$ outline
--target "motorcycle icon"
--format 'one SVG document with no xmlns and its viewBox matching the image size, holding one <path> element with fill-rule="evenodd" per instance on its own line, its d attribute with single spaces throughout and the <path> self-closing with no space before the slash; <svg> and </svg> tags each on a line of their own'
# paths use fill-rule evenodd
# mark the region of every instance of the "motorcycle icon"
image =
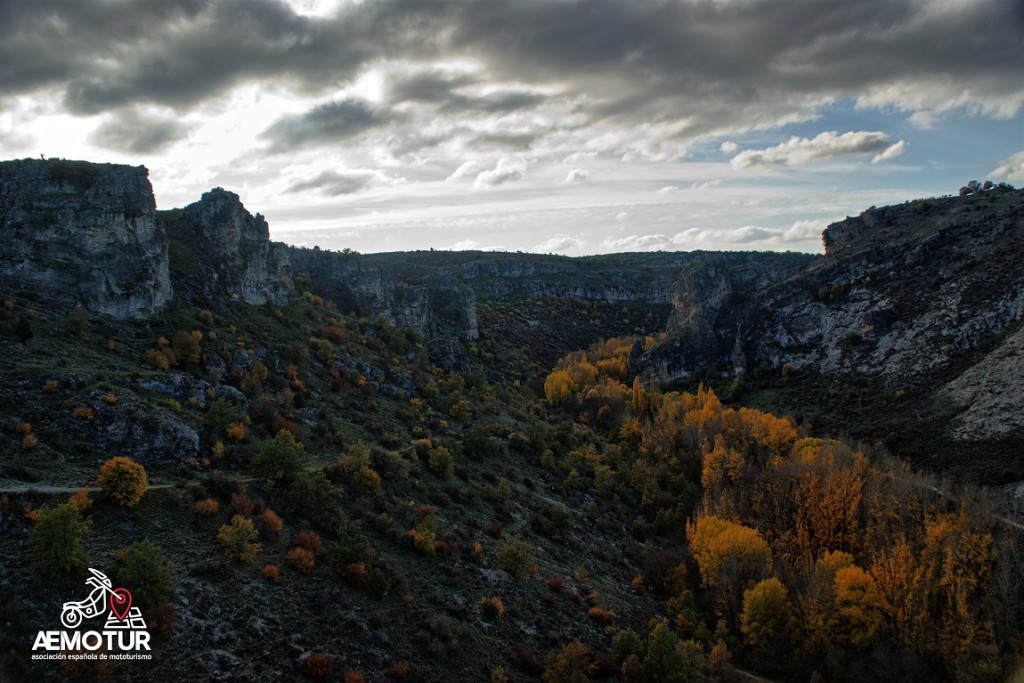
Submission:
<svg viewBox="0 0 1024 683">
<path fill-rule="evenodd" d="M 81 601 L 64 603 L 62 608 L 61 621 L 68 629 L 74 629 L 82 622 L 83 618 L 93 618 L 106 611 L 107 595 L 114 592 L 110 579 L 103 572 L 90 568 L 88 569 L 94 576 L 86 580 L 87 585 L 94 586 L 88 597 Z"/>
</svg>

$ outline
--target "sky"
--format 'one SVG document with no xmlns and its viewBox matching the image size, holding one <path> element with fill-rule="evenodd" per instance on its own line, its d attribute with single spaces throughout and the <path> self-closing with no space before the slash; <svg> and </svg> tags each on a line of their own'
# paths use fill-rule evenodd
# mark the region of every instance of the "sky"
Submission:
<svg viewBox="0 0 1024 683">
<path fill-rule="evenodd" d="M 1024 3 L 1012 0 L 35 0 L 0 0 L 0 158 L 55 157 L 147 166 L 159 209 L 189 205 L 214 186 L 237 192 L 248 209 L 266 216 L 273 239 L 298 245 L 372 252 L 417 249 L 493 249 L 577 255 L 641 250 L 750 249 L 821 251 L 820 231 L 828 224 L 873 206 L 953 193 L 970 178 L 1024 184 Z"/>
</svg>

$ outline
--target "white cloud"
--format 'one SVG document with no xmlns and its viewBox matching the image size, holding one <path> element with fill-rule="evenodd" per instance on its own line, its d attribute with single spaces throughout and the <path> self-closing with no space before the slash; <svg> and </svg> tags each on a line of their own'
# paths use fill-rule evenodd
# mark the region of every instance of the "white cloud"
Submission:
<svg viewBox="0 0 1024 683">
<path fill-rule="evenodd" d="M 563 182 L 567 184 L 586 182 L 589 177 L 589 172 L 583 169 L 574 169 L 569 171 L 564 181 Z"/>
<path fill-rule="evenodd" d="M 607 238 L 600 244 L 603 248 L 609 251 L 645 251 L 662 249 L 672 245 L 672 239 L 663 234 L 650 234 L 646 235 L 631 235 L 620 238 Z"/>
<path fill-rule="evenodd" d="M 458 242 L 452 245 L 452 249 L 457 251 L 474 250 L 478 249 L 480 245 L 477 241 L 469 239 Z"/>
<path fill-rule="evenodd" d="M 782 241 L 787 242 L 794 242 L 811 240 L 820 238 L 825 226 L 820 221 L 814 220 L 797 220 L 782 236 Z"/>
<path fill-rule="evenodd" d="M 691 190 L 700 190 L 707 189 L 719 186 L 722 182 L 722 178 L 718 178 L 702 182 L 696 180 L 691 186 Z"/>
<path fill-rule="evenodd" d="M 990 172 L 989 176 L 998 177 L 1005 177 L 1010 181 L 1019 182 L 1024 180 L 1024 149 L 999 162 L 1000 166 Z"/>
<path fill-rule="evenodd" d="M 536 253 L 563 253 L 570 250 L 582 248 L 583 244 L 581 239 L 568 235 L 556 235 L 534 246 L 531 250 Z"/>
<path fill-rule="evenodd" d="M 453 180 L 476 175 L 481 171 L 481 166 L 477 161 L 471 160 L 460 165 L 448 178 L 448 180 Z"/>
<path fill-rule="evenodd" d="M 874 164 L 893 159 L 898 157 L 905 153 L 907 146 L 905 140 L 901 139 L 878 154 L 873 158 L 871 163 Z"/>
<path fill-rule="evenodd" d="M 736 143 L 732 141 L 723 141 L 720 146 L 720 150 L 725 153 L 732 154 L 739 150 L 740 146 Z"/>
<path fill-rule="evenodd" d="M 760 150 L 747 150 L 736 155 L 731 161 L 733 168 L 769 167 L 779 165 L 794 166 L 808 163 L 817 159 L 874 152 L 885 148 L 891 145 L 891 138 L 883 132 L 852 131 L 840 135 L 833 131 L 825 131 L 813 138 L 792 137 L 787 141 L 775 146 Z"/>
<path fill-rule="evenodd" d="M 920 130 L 932 130 L 940 117 L 936 112 L 927 110 L 915 111 L 908 119 L 908 122 L 916 128 Z"/>
<path fill-rule="evenodd" d="M 628 212 L 623 211 L 615 214 L 615 220 L 620 223 L 628 220 L 629 216 Z"/>
<path fill-rule="evenodd" d="M 676 192 L 678 192 L 681 188 L 675 185 L 668 185 L 670 186 L 665 186 L 661 188 L 656 191 L 657 194 L 670 194 Z"/>
<path fill-rule="evenodd" d="M 527 162 L 520 158 L 503 157 L 497 163 L 494 169 L 482 171 L 477 176 L 474 182 L 474 189 L 495 187 L 520 180 L 526 176 L 527 168 Z"/>
<path fill-rule="evenodd" d="M 733 243 L 742 244 L 767 240 L 778 236 L 778 231 L 758 226 L 744 226 L 728 232 L 728 240 Z"/>
</svg>

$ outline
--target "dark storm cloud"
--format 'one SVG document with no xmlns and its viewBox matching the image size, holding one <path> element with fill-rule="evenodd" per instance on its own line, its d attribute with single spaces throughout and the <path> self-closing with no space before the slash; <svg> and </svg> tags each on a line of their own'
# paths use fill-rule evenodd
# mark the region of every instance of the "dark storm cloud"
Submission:
<svg viewBox="0 0 1024 683">
<path fill-rule="evenodd" d="M 476 84 L 478 80 L 469 74 L 452 73 L 437 69 L 432 69 L 424 71 L 401 73 L 394 75 L 388 81 L 389 99 L 394 102 L 416 101 L 426 103 L 443 103 L 452 99 L 456 89 Z"/>
<path fill-rule="evenodd" d="M 474 112 L 498 114 L 536 107 L 547 99 L 544 95 L 519 89 L 506 89 L 481 95 L 467 94 L 458 90 L 481 84 L 477 78 L 469 74 L 451 73 L 440 70 L 433 69 L 395 74 L 388 81 L 389 100 L 393 102 L 415 102 L 437 105 L 443 112 Z"/>
<path fill-rule="evenodd" d="M 371 172 L 357 173 L 340 173 L 333 171 L 326 171 L 312 178 L 295 183 L 288 188 L 287 192 L 300 192 L 310 190 L 318 190 L 329 196 L 336 196 L 355 193 L 369 186 L 374 176 Z"/>
<path fill-rule="evenodd" d="M 89 139 L 96 145 L 110 149 L 135 153 L 148 153 L 160 150 L 184 136 L 187 132 L 187 127 L 174 120 L 157 117 L 146 117 L 133 110 L 117 114 L 99 126 Z"/>
<path fill-rule="evenodd" d="M 282 118 L 267 129 L 261 136 L 271 141 L 270 151 L 276 153 L 309 146 L 346 140 L 377 127 L 387 125 L 393 118 L 390 114 L 376 108 L 366 101 L 355 99 L 346 99 L 316 106 L 303 114 Z"/>
<path fill-rule="evenodd" d="M 75 113 L 90 114 L 131 103 L 154 103 L 186 109 L 246 81 L 288 81 L 299 87 L 324 87 L 348 80 L 363 61 L 375 54 L 358 39 L 358 31 L 342 39 L 338 25 L 322 25 L 293 13 L 286 5 L 270 0 L 113 0 L 105 2 L 79 2 L 75 0 L 37 0 L 0 3 L 0 62 L 9 66 L 0 70 L 0 95 L 53 87 L 62 90 L 67 107 Z"/>
<path fill-rule="evenodd" d="M 847 0 L 714 2 L 601 0 L 509 2 L 486 0 L 372 0 L 344 5 L 333 17 L 307 18 L 272 0 L 111 0 L 107 2 L 36 0 L 0 4 L 0 96 L 51 88 L 61 92 L 72 112 L 91 113 L 138 103 L 155 103 L 186 110 L 243 82 L 281 83 L 307 93 L 322 93 L 344 87 L 367 65 L 393 60 L 416 63 L 451 57 L 474 60 L 482 68 L 470 76 L 420 75 L 392 87 L 395 100 L 433 103 L 447 112 L 468 111 L 495 113 L 536 106 L 547 99 L 530 92 L 473 97 L 458 90 L 473 83 L 516 83 L 557 88 L 561 99 L 590 120 L 676 122 L 685 137 L 725 129 L 770 125 L 785 117 L 806 116 L 830 97 L 860 97 L 873 104 L 898 106 L 910 110 L 961 106 L 1005 115 L 1020 103 L 1024 13 L 1017 0 L 986 0 L 942 3 L 919 0 Z M 300 123 L 298 129 L 278 128 L 283 137 L 310 144 L 321 137 Z"/>
<path fill-rule="evenodd" d="M 472 140 L 473 147 L 482 146 L 491 146 L 501 148 L 507 148 L 524 150 L 529 149 L 534 142 L 541 137 L 541 133 L 525 133 L 521 134 L 487 134 L 478 136 Z"/>
</svg>

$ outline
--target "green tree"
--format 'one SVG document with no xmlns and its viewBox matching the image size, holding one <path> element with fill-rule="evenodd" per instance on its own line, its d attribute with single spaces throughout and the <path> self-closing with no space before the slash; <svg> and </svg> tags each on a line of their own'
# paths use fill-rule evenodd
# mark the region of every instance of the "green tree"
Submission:
<svg viewBox="0 0 1024 683">
<path fill-rule="evenodd" d="M 217 538 L 223 547 L 225 555 L 229 558 L 241 562 L 251 561 L 261 549 L 261 545 L 255 542 L 258 537 L 258 533 L 252 521 L 240 515 L 234 515 L 230 524 L 223 525 L 219 530 Z"/>
<path fill-rule="evenodd" d="M 91 518 L 82 518 L 77 508 L 68 502 L 51 509 L 46 506 L 38 510 L 38 518 L 30 533 L 27 541 L 30 557 L 44 572 L 52 574 L 69 573 L 76 569 L 88 566 L 90 559 L 82 543 L 92 524 Z"/>
<path fill-rule="evenodd" d="M 141 607 L 152 608 L 166 602 L 173 593 L 175 586 L 170 568 L 166 558 L 158 546 L 145 538 L 129 546 L 125 553 L 125 562 L 116 575 L 118 582 L 127 586 L 131 591 L 133 598 Z"/>
<path fill-rule="evenodd" d="M 660 622 L 650 634 L 642 661 L 645 680 L 651 683 L 689 683 L 702 680 L 705 666 L 702 648 L 693 641 L 680 642 L 679 638 L 673 633 L 666 622 Z"/>
<path fill-rule="evenodd" d="M 266 487 L 271 490 L 283 491 L 288 489 L 299 477 L 303 472 L 305 460 L 305 452 L 304 445 L 296 440 L 294 434 L 287 430 L 281 430 L 271 439 L 265 443 L 252 462 L 252 470 L 254 474 L 264 480 Z"/>
<path fill-rule="evenodd" d="M 439 446 L 431 449 L 428 453 L 428 466 L 436 475 L 443 479 L 450 479 L 454 474 L 454 460 L 449 449 L 443 446 Z"/>
<path fill-rule="evenodd" d="M 783 661 L 782 657 L 791 651 L 796 641 L 797 631 L 797 622 L 795 613 L 784 586 L 779 579 L 773 577 L 760 582 L 750 589 L 744 592 L 741 618 L 741 630 L 758 660 L 768 665 L 772 663 L 781 666 Z"/>
<path fill-rule="evenodd" d="M 543 674 L 543 680 L 547 683 L 587 683 L 590 679 L 589 675 L 597 666 L 593 663 L 589 648 L 578 640 L 563 646 L 560 650 L 550 652 L 545 659 L 545 670 Z"/>
<path fill-rule="evenodd" d="M 533 564 L 534 549 L 528 542 L 520 538 L 506 535 L 499 541 L 496 551 L 498 563 L 501 568 L 511 574 L 518 577 L 525 577 L 529 568 Z"/>
</svg>

